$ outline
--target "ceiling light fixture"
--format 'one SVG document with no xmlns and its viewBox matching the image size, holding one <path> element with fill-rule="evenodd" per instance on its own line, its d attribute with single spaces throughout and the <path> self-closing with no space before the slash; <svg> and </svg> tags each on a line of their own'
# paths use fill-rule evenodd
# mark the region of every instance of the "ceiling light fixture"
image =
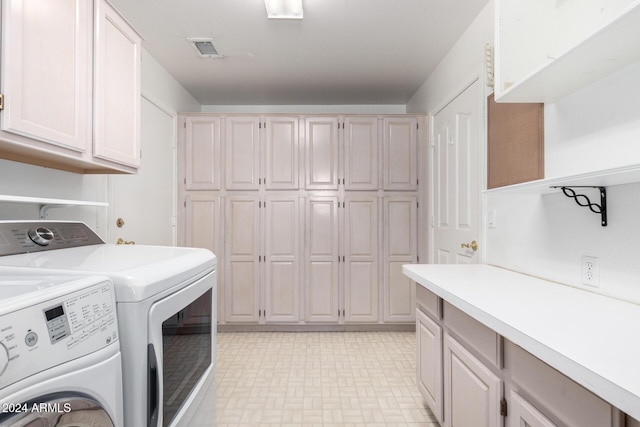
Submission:
<svg viewBox="0 0 640 427">
<path fill-rule="evenodd" d="M 269 19 L 303 19 L 303 13 L 302 0 L 265 0 L 265 4 L 267 13 Z"/>
<path fill-rule="evenodd" d="M 221 58 L 224 56 L 219 53 L 213 44 L 213 39 L 209 38 L 189 38 L 187 39 L 199 56 L 203 58 Z"/>
</svg>

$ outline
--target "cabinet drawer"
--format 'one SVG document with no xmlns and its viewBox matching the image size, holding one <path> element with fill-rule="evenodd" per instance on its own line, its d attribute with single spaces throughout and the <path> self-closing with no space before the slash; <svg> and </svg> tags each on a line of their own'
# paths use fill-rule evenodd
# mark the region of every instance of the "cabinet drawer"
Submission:
<svg viewBox="0 0 640 427">
<path fill-rule="evenodd" d="M 441 309 L 440 298 L 435 294 L 418 284 L 416 284 L 416 300 L 418 305 L 435 319 L 441 319 Z"/>
<path fill-rule="evenodd" d="M 510 370 L 511 377 L 520 393 L 530 396 L 531 400 L 535 400 L 537 408 L 557 424 L 586 427 L 602 427 L 613 426 L 612 421 L 615 417 L 616 410 L 609 404 L 531 354 L 511 342 L 506 342 L 505 347 L 505 367 Z"/>
<path fill-rule="evenodd" d="M 451 330 L 471 348 L 484 357 L 489 362 L 497 368 L 501 368 L 502 364 L 502 342 L 501 338 L 497 333 L 450 304 L 444 300 L 443 306 L 444 324 Z"/>
</svg>

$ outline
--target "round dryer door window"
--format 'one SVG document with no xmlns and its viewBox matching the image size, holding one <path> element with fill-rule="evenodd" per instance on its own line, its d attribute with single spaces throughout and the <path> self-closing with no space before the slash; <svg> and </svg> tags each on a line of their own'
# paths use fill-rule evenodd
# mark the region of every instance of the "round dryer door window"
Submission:
<svg viewBox="0 0 640 427">
<path fill-rule="evenodd" d="M 26 402 L 13 404 L 2 402 L 3 410 L 0 414 L 0 427 L 116 427 L 108 413 L 97 403 L 93 399 L 77 396 L 71 396 L 49 395 Z"/>
</svg>

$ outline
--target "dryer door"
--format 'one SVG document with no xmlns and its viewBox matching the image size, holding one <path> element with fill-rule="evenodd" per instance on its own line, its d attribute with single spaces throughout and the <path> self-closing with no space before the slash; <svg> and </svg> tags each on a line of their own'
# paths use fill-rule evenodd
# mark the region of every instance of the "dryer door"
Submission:
<svg viewBox="0 0 640 427">
<path fill-rule="evenodd" d="M 116 427 L 109 415 L 99 404 L 90 398 L 79 396 L 64 396 L 60 394 L 55 394 L 33 399 L 27 402 L 11 404 L 3 402 L 0 414 L 0 427 L 74 427 L 78 426 L 87 427 Z"/>
</svg>

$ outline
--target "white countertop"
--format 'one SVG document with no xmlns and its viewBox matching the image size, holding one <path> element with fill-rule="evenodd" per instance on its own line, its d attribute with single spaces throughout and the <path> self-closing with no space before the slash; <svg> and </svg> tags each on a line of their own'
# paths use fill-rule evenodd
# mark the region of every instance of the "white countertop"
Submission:
<svg viewBox="0 0 640 427">
<path fill-rule="evenodd" d="M 618 408 L 635 418 L 640 420 L 640 306 L 598 294 L 487 265 L 404 265 L 403 271 L 408 277 L 529 352 Z"/>
</svg>

